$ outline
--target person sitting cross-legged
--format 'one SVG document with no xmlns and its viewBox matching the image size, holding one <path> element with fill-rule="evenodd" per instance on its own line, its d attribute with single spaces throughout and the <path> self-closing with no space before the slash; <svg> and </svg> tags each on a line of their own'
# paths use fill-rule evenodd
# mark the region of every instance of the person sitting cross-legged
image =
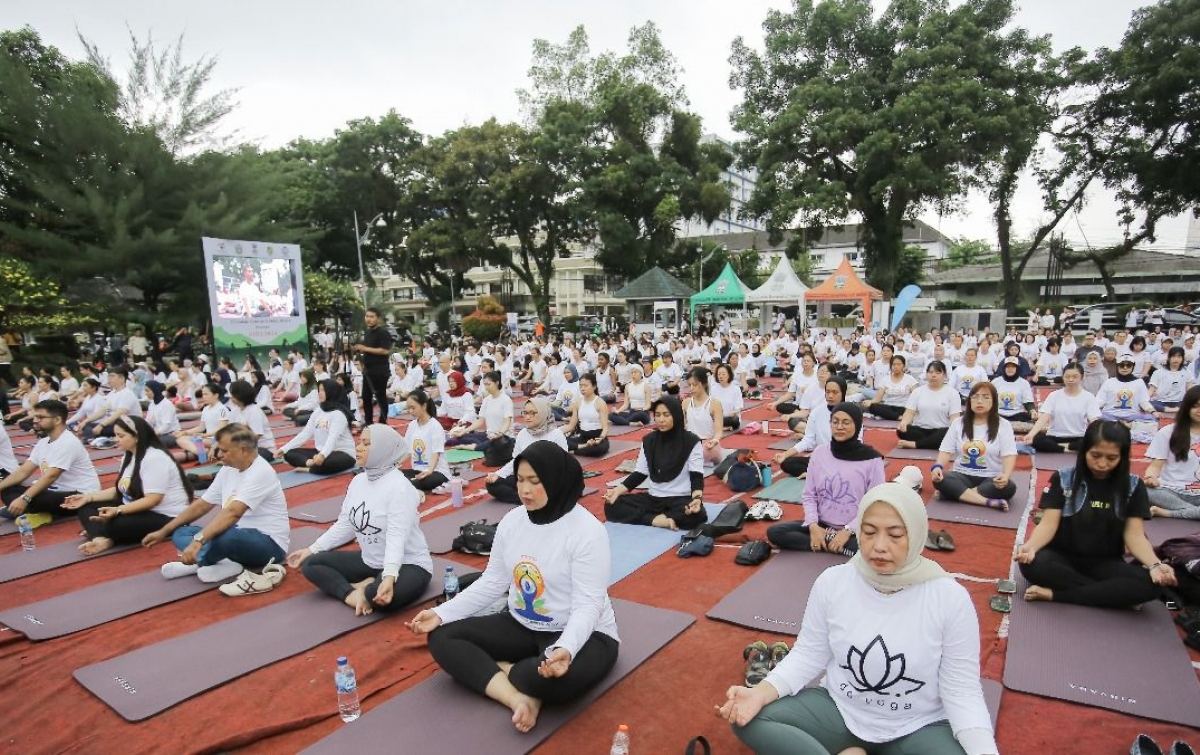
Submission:
<svg viewBox="0 0 1200 755">
<path fill-rule="evenodd" d="M 36 402 L 31 415 L 39 440 L 31 452 L 29 458 L 6 477 L 0 480 L 0 498 L 5 506 L 0 509 L 0 518 L 12 519 L 23 514 L 36 513 L 54 515 L 62 515 L 61 505 L 73 494 L 100 490 L 99 477 L 82 442 L 65 428 L 69 410 L 64 402 L 52 399 Z M 28 485 L 24 485 L 35 471 L 40 471 L 39 477 Z"/>
<path fill-rule="evenodd" d="M 962 415 L 954 420 L 940 447 L 936 463 L 932 466 L 931 479 L 943 499 L 984 506 L 1005 511 L 1018 488 L 1010 479 L 1018 457 L 1012 425 L 998 414 L 997 389 L 991 382 L 983 382 L 971 387 L 967 404 Z M 953 458 L 953 464 L 949 473 L 944 470 Z"/>
<path fill-rule="evenodd" d="M 520 455 L 525 448 L 537 441 L 551 442 L 565 450 L 569 450 L 567 440 L 562 431 L 553 425 L 553 415 L 549 400 L 541 395 L 526 400 L 521 413 L 525 427 L 517 434 L 513 451 L 514 457 Z M 495 499 L 502 502 L 516 504 L 520 502 L 516 486 L 516 479 L 512 459 L 502 467 L 488 475 L 485 482 L 487 492 Z"/>
</svg>

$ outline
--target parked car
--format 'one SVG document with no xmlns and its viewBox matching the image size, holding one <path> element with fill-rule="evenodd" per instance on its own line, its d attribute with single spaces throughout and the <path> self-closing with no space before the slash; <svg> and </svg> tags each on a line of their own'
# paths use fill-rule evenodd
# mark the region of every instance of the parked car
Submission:
<svg viewBox="0 0 1200 755">
<path fill-rule="evenodd" d="M 1163 320 L 1162 327 L 1167 328 L 1189 325 L 1194 328 L 1200 325 L 1200 314 L 1191 313 L 1187 312 L 1180 308 L 1163 309 Z M 1139 326 L 1146 326 L 1145 319 L 1147 310 L 1142 309 L 1137 310 Z"/>
</svg>

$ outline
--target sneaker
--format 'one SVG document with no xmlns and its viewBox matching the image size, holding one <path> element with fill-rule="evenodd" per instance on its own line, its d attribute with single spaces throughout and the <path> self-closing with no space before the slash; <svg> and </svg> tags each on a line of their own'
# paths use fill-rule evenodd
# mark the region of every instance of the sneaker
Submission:
<svg viewBox="0 0 1200 755">
<path fill-rule="evenodd" d="M 744 649 L 743 654 L 746 664 L 744 676 L 745 686 L 754 687 L 766 677 L 770 670 L 770 652 L 765 642 L 760 640 L 752 643 Z"/>
<path fill-rule="evenodd" d="M 783 510 L 776 500 L 769 500 L 763 503 L 763 509 L 760 518 L 771 521 L 778 521 L 782 519 L 783 515 Z"/>
<path fill-rule="evenodd" d="M 229 559 L 224 559 L 216 564 L 200 567 L 197 572 L 197 576 L 201 581 L 209 583 L 220 582 L 238 575 L 243 571 L 243 567 L 239 564 Z"/>
<path fill-rule="evenodd" d="M 778 641 L 770 647 L 770 660 L 769 665 L 771 669 L 776 668 L 783 659 L 789 652 L 789 647 L 784 641 Z"/>
<path fill-rule="evenodd" d="M 163 564 L 160 570 L 162 575 L 166 579 L 174 579 L 194 575 L 198 573 L 199 567 L 194 564 L 190 565 L 177 561 Z"/>
<path fill-rule="evenodd" d="M 450 488 L 447 482 L 435 488 L 431 491 L 433 494 L 442 495 L 450 495 Z"/>
<path fill-rule="evenodd" d="M 281 583 L 286 575 L 286 569 L 272 560 L 262 570 L 261 574 L 245 569 L 234 582 L 221 585 L 218 589 L 222 594 L 233 597 L 268 592 Z"/>
<path fill-rule="evenodd" d="M 758 521 L 762 519 L 765 511 L 766 501 L 759 501 L 754 504 L 747 513 L 745 518 L 749 521 Z"/>
</svg>

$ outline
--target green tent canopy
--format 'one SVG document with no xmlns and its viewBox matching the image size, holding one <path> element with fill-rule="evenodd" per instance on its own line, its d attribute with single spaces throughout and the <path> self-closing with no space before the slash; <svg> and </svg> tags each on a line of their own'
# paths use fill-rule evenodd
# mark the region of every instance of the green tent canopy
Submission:
<svg viewBox="0 0 1200 755">
<path fill-rule="evenodd" d="M 691 297 L 690 304 L 692 317 L 694 321 L 694 313 L 697 306 L 710 305 L 743 305 L 751 291 L 738 277 L 734 271 L 731 264 L 727 262 L 725 267 L 713 284 Z"/>
</svg>

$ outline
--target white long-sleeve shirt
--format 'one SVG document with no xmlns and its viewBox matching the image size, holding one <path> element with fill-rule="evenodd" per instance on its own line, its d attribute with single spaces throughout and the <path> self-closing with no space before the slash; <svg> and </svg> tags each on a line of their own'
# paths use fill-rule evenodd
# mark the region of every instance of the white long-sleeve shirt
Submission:
<svg viewBox="0 0 1200 755">
<path fill-rule="evenodd" d="M 310 546 L 310 552 L 317 553 L 335 549 L 355 539 L 361 549 L 363 562 L 369 567 L 382 570 L 384 576 L 397 577 L 403 564 L 412 564 L 432 573 L 433 565 L 429 550 L 418 520 L 419 495 L 407 477 L 396 469 L 374 482 L 370 481 L 365 473 L 356 475 L 348 486 L 337 521 Z"/>
<path fill-rule="evenodd" d="M 619 641 L 614 612 L 607 591 L 611 570 L 611 555 L 607 529 L 580 504 L 556 521 L 545 525 L 532 524 L 523 505 L 513 509 L 500 521 L 487 567 L 479 579 L 451 601 L 433 609 L 446 624 L 474 615 L 507 594 L 510 615 L 529 630 L 562 633 L 554 646 L 566 649 L 573 659 L 594 631 L 599 631 Z"/>
<path fill-rule="evenodd" d="M 565 451 L 569 450 L 566 439 L 560 428 L 555 427 L 538 437 L 534 437 L 527 429 L 523 429 L 516 435 L 512 457 L 514 460 L 526 448 L 534 442 L 547 441 L 556 444 Z M 506 477 L 514 475 L 513 460 L 511 459 L 495 473 L 500 477 Z"/>
<path fill-rule="evenodd" d="M 828 691 L 850 731 L 865 741 L 876 743 L 894 741 L 933 722 L 948 719 L 954 734 L 969 755 L 998 752 L 980 683 L 978 620 L 967 591 L 952 579 L 936 579 L 890 594 L 880 593 L 868 584 L 850 563 L 829 568 L 814 581 L 795 648 L 765 679 L 782 697 L 795 694 L 824 673 L 823 687 Z"/>
<path fill-rule="evenodd" d="M 303 429 L 280 449 L 280 454 L 302 446 L 312 438 L 317 451 L 326 458 L 335 451 L 342 451 L 352 457 L 355 457 L 355 446 L 348 422 L 344 413 L 340 411 L 327 412 L 318 405 Z"/>
</svg>

